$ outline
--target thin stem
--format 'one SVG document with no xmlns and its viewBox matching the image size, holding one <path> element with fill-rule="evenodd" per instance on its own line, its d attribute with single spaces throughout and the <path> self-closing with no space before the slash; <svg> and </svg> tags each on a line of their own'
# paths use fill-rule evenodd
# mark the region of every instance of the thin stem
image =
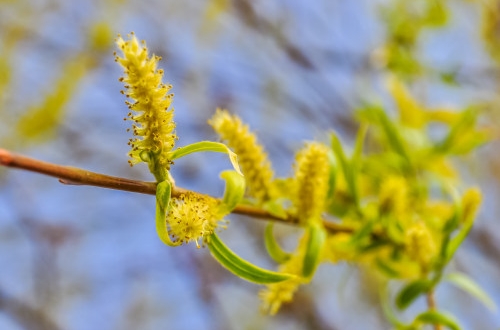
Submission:
<svg viewBox="0 0 500 330">
<path fill-rule="evenodd" d="M 429 311 L 437 310 L 436 309 L 436 304 L 434 296 L 434 290 L 431 290 L 427 293 L 426 298 Z M 443 329 L 441 325 L 442 324 L 435 324 L 434 326 L 434 330 L 441 330 Z"/>
<path fill-rule="evenodd" d="M 134 180 L 97 173 L 74 167 L 59 165 L 34 159 L 7 151 L 7 150 L 0 148 L 0 165 L 8 167 L 21 169 L 38 173 L 58 178 L 61 183 L 75 185 L 86 185 L 145 194 L 156 195 L 156 182 L 147 182 Z M 248 205 L 239 204 L 232 212 L 235 213 L 249 216 L 258 219 L 270 220 L 287 224 L 298 224 L 298 219 L 291 217 L 283 219 L 273 215 L 267 211 L 260 208 Z M 323 220 L 324 227 L 332 233 L 341 232 L 352 232 L 352 228 Z M 174 186 L 172 190 L 172 196 L 177 197 L 189 190 L 180 187 Z M 198 194 L 203 195 L 197 192 L 191 192 Z"/>
</svg>

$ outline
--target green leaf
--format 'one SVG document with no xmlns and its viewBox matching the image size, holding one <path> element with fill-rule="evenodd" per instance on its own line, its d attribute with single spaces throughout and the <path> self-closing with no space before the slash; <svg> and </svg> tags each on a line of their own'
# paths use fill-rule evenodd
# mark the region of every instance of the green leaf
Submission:
<svg viewBox="0 0 500 330">
<path fill-rule="evenodd" d="M 268 201 L 264 202 L 262 206 L 263 209 L 267 211 L 274 216 L 285 220 L 288 218 L 288 214 L 284 208 L 283 205 L 283 201 L 284 201 L 288 200 L 285 198 L 277 198 L 279 199 L 275 199 Z"/>
<path fill-rule="evenodd" d="M 436 147 L 436 151 L 443 154 L 448 153 L 452 153 L 453 149 L 457 147 L 457 142 L 460 142 L 460 137 L 464 135 L 473 130 L 477 119 L 477 111 L 473 107 L 462 112 L 460 117 L 453 125 L 450 129 L 448 134 Z"/>
<path fill-rule="evenodd" d="M 448 185 L 447 187 L 448 193 L 451 197 L 453 202 L 454 211 L 450 218 L 446 220 L 445 224 L 442 229 L 443 235 L 439 256 L 439 259 L 437 263 L 437 269 L 442 270 L 451 258 L 453 254 L 448 257 L 448 250 L 450 242 L 452 237 L 452 233 L 456 230 L 460 223 L 462 216 L 463 211 L 461 205 L 461 201 L 456 190 Z"/>
<path fill-rule="evenodd" d="M 397 278 L 401 276 L 400 272 L 391 267 L 389 264 L 380 258 L 377 258 L 375 262 L 375 263 L 379 270 L 385 274 L 388 278 Z"/>
<path fill-rule="evenodd" d="M 348 160 L 343 149 L 339 139 L 336 135 L 332 133 L 331 138 L 331 143 L 332 149 L 343 172 L 350 194 L 354 201 L 354 203 L 358 208 L 359 204 L 359 200 L 358 191 L 356 183 L 356 173 L 352 167 L 352 164 Z"/>
<path fill-rule="evenodd" d="M 409 283 L 400 291 L 396 298 L 396 306 L 400 309 L 404 309 L 408 307 L 418 296 L 428 291 L 432 286 L 432 282 L 428 280 L 424 279 L 420 279 Z"/>
<path fill-rule="evenodd" d="M 171 246 L 176 246 L 180 245 L 180 242 L 172 242 L 172 241 L 169 235 L 166 220 L 166 214 L 168 210 L 171 194 L 171 185 L 169 181 L 164 181 L 157 184 L 156 195 L 156 227 L 157 233 L 161 241 L 165 244 Z"/>
<path fill-rule="evenodd" d="M 332 149 L 344 175 L 350 194 L 354 201 L 355 206 L 359 208 L 359 194 L 357 184 L 357 174 L 361 165 L 361 161 L 363 146 L 368 127 L 368 124 L 363 124 L 358 131 L 354 150 L 350 161 L 346 156 L 339 139 L 333 132 L 331 135 L 331 143 Z M 336 176 L 334 161 L 330 158 L 330 184 L 328 196 L 331 197 L 334 193 L 334 189 Z"/>
<path fill-rule="evenodd" d="M 335 161 L 335 157 L 332 152 L 328 152 L 329 168 L 329 187 L 328 191 L 327 196 L 328 199 L 332 199 L 334 196 L 336 185 L 336 180 L 337 170 Z"/>
<path fill-rule="evenodd" d="M 232 170 L 229 170 L 221 172 L 220 177 L 225 180 L 226 183 L 224 195 L 222 200 L 222 204 L 219 212 L 223 215 L 230 213 L 241 201 L 245 192 L 245 180 L 243 176 L 237 172 Z"/>
<path fill-rule="evenodd" d="M 278 263 L 283 263 L 290 259 L 291 254 L 284 251 L 279 245 L 275 239 L 273 232 L 274 222 L 269 222 L 266 227 L 265 232 L 265 246 L 267 251 L 271 257 Z"/>
<path fill-rule="evenodd" d="M 373 227 L 378 219 L 368 219 L 360 228 L 356 230 L 349 240 L 349 244 L 353 245 L 354 246 L 359 246 L 363 239 L 368 238 L 369 238 L 372 232 Z"/>
<path fill-rule="evenodd" d="M 389 302 L 389 295 L 387 287 L 387 285 L 384 285 L 379 287 L 379 296 L 382 307 L 383 312 L 387 320 L 397 329 L 406 329 L 409 328 L 398 319 Z"/>
<path fill-rule="evenodd" d="M 386 136 L 387 141 L 392 149 L 406 160 L 409 162 L 410 158 L 406 149 L 405 143 L 403 138 L 402 138 L 393 122 L 392 123 L 385 112 L 381 110 L 377 110 L 378 112 L 380 123 L 383 130 Z"/>
<path fill-rule="evenodd" d="M 264 284 L 274 283 L 284 281 L 296 277 L 295 275 L 284 273 L 275 272 L 263 269 L 239 257 L 222 242 L 214 232 L 209 238 L 207 244 L 213 257 L 223 266 L 237 276 L 244 279 L 255 283 Z"/>
<path fill-rule="evenodd" d="M 453 316 L 443 312 L 435 311 L 427 311 L 420 314 L 415 318 L 414 323 L 435 324 L 440 324 L 445 326 L 452 330 L 460 330 L 461 328 L 458 323 Z"/>
<path fill-rule="evenodd" d="M 462 290 L 467 292 L 477 299 L 492 311 L 496 311 L 496 306 L 494 302 L 484 290 L 475 282 L 471 278 L 464 274 L 456 272 L 457 273 L 452 273 L 445 275 L 444 279 L 450 282 Z"/>
<path fill-rule="evenodd" d="M 201 141 L 177 149 L 173 151 L 169 152 L 168 159 L 174 160 L 185 156 L 192 153 L 199 152 L 217 152 L 226 153 L 229 157 L 235 171 L 242 175 L 243 175 L 239 167 L 237 159 L 237 155 L 232 151 L 224 144 L 216 142 L 208 141 Z"/>
<path fill-rule="evenodd" d="M 305 278 L 312 276 L 318 265 L 320 258 L 320 254 L 324 245 L 326 238 L 326 232 L 322 225 L 318 224 L 310 224 L 307 230 L 308 232 L 308 240 L 305 254 L 303 263 L 302 274 Z"/>
<path fill-rule="evenodd" d="M 362 155 L 363 147 L 366 135 L 368 129 L 368 125 L 366 124 L 362 124 L 358 131 L 356 139 L 355 148 L 352 156 L 351 165 L 357 169 L 355 170 L 359 169 Z"/>
<path fill-rule="evenodd" d="M 468 221 L 467 221 L 458 233 L 457 235 L 452 238 L 451 238 L 446 247 L 446 262 L 448 262 L 452 258 L 459 246 L 460 246 L 467 236 L 472 228 L 473 222 L 473 217 Z"/>
</svg>

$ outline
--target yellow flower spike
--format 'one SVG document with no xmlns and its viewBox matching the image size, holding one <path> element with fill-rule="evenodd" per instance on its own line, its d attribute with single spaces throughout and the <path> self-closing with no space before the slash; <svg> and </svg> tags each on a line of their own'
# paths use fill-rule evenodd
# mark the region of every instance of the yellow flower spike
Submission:
<svg viewBox="0 0 500 330">
<path fill-rule="evenodd" d="M 259 296 L 262 301 L 262 310 L 266 313 L 270 315 L 275 315 L 279 310 L 282 304 L 292 302 L 294 294 L 297 290 L 301 283 L 301 279 L 298 277 L 296 278 L 290 279 L 282 282 L 269 285 L 266 289 L 260 291 Z"/>
<path fill-rule="evenodd" d="M 417 102 L 411 95 L 402 83 L 395 77 L 391 77 L 387 83 L 388 88 L 396 102 L 400 117 L 402 123 L 410 127 L 418 128 L 422 127 L 425 123 L 425 113 L 422 108 Z"/>
<path fill-rule="evenodd" d="M 343 232 L 332 235 L 330 235 L 327 239 L 326 247 L 323 251 L 323 260 L 327 260 L 333 263 L 337 263 L 341 261 L 354 261 L 356 257 L 356 247 L 351 244 L 349 244 L 352 238 L 352 233 L 341 233 Z"/>
<path fill-rule="evenodd" d="M 469 188 L 465 193 L 462 198 L 462 224 L 473 220 L 482 201 L 482 194 L 478 188 Z"/>
<path fill-rule="evenodd" d="M 128 41 L 119 36 L 115 42 L 122 52 L 122 57 L 116 55 L 115 59 L 124 69 L 124 77 L 119 79 L 125 84 L 126 92 L 122 91 L 133 102 L 125 101 L 129 108 L 128 119 L 135 122 L 132 126 L 133 138 L 128 142 L 132 149 L 129 154 L 132 159 L 128 162 L 132 165 L 142 161 L 147 162 L 151 171 L 160 182 L 168 178 L 166 173 L 172 161 L 168 158 L 168 153 L 174 146 L 176 136 L 174 132 L 175 126 L 173 119 L 174 111 L 171 105 L 173 94 L 168 94 L 172 86 L 162 83 L 163 70 L 156 68 L 160 57 L 156 56 L 149 56 L 147 47 L 144 42 L 140 43 L 132 32 Z"/>
<path fill-rule="evenodd" d="M 294 204 L 297 209 L 297 216 L 303 224 L 311 219 L 321 219 L 321 214 L 325 207 L 326 196 L 328 192 L 329 172 L 328 148 L 326 145 L 316 142 L 307 143 L 304 148 L 297 153 L 295 165 L 295 183 Z"/>
<path fill-rule="evenodd" d="M 418 222 L 412 226 L 406 231 L 405 238 L 406 251 L 410 259 L 414 260 L 420 264 L 423 270 L 425 270 L 435 255 L 437 251 L 436 245 L 434 241 L 431 233 L 428 227 L 422 222 Z"/>
<path fill-rule="evenodd" d="M 247 190 L 247 194 L 251 197 L 256 198 L 259 203 L 272 199 L 274 196 L 274 189 L 272 182 L 274 174 L 268 157 L 264 149 L 258 142 L 255 134 L 250 131 L 247 125 L 244 124 L 239 117 L 235 115 L 230 115 L 226 110 L 217 109 L 216 113 L 208 122 L 213 128 L 224 142 L 238 155 L 238 161 L 246 180 Z"/>
<path fill-rule="evenodd" d="M 382 182 L 381 187 L 379 194 L 379 210 L 381 214 L 386 214 L 390 213 L 398 217 L 404 215 L 407 210 L 408 202 L 408 186 L 406 181 L 404 178 L 395 176 L 390 176 Z"/>
<path fill-rule="evenodd" d="M 191 193 L 187 193 L 171 200 L 171 206 L 166 221 L 170 228 L 170 232 L 176 242 L 180 242 L 182 244 L 194 241 L 199 249 L 199 240 L 202 240 L 212 234 L 219 225 L 218 206 L 218 201 L 207 196 Z"/>
</svg>

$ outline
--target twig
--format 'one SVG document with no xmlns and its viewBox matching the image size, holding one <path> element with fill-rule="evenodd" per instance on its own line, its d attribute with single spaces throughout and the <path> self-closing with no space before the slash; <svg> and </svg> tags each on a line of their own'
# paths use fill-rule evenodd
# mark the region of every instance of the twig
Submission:
<svg viewBox="0 0 500 330">
<path fill-rule="evenodd" d="M 426 298 L 429 311 L 437 310 L 436 309 L 436 304 L 434 296 L 434 290 L 431 290 L 427 293 Z M 434 330 L 442 330 L 442 328 L 441 324 L 434 324 Z"/>
<path fill-rule="evenodd" d="M 89 171 L 75 167 L 59 165 L 38 160 L 17 154 L 11 152 L 7 150 L 0 148 L 0 165 L 39 173 L 58 178 L 61 183 L 75 185 L 86 185 L 152 195 L 156 195 L 156 183 L 140 181 L 106 175 Z M 263 209 L 249 205 L 239 204 L 233 211 L 233 213 L 245 215 L 258 219 L 270 220 L 287 224 L 298 224 L 298 219 L 291 217 L 284 219 L 276 216 Z M 323 221 L 324 227 L 329 231 L 333 233 L 340 232 L 353 232 L 352 228 L 327 221 Z M 172 189 L 172 196 L 177 197 L 190 190 L 175 186 Z M 201 194 L 197 192 L 192 193 Z"/>
<path fill-rule="evenodd" d="M 8 295 L 0 288 L 0 310 L 10 316 L 20 324 L 24 329 L 43 330 L 59 330 L 60 328 L 54 320 L 42 309 L 30 305 Z"/>
</svg>

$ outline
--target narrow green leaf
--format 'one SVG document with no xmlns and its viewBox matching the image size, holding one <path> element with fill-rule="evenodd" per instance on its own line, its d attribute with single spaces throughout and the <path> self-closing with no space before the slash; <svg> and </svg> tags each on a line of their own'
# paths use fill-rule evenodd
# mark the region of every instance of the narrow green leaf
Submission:
<svg viewBox="0 0 500 330">
<path fill-rule="evenodd" d="M 375 110 L 378 116 L 379 122 L 385 134 L 390 147 L 398 154 L 402 157 L 409 162 L 410 160 L 405 143 L 403 137 L 399 133 L 396 127 L 383 110 L 379 109 Z"/>
<path fill-rule="evenodd" d="M 432 284 L 429 280 L 421 279 L 409 283 L 404 287 L 402 289 L 399 293 L 396 298 L 396 306 L 400 309 L 404 309 L 408 307 L 418 296 L 426 292 L 431 288 Z"/>
<path fill-rule="evenodd" d="M 267 201 L 262 205 L 262 208 L 267 211 L 274 216 L 285 220 L 288 216 L 288 214 L 284 208 L 283 205 L 283 201 L 284 201 L 288 200 L 285 198 L 278 198 L 278 199 Z"/>
<path fill-rule="evenodd" d="M 388 278 L 397 278 L 401 276 L 400 272 L 391 267 L 389 264 L 380 258 L 377 258 L 375 263 L 379 270 L 385 274 Z"/>
<path fill-rule="evenodd" d="M 283 263 L 290 259 L 291 254 L 286 252 L 280 247 L 273 234 L 273 230 L 274 224 L 273 222 L 269 222 L 266 227 L 265 232 L 265 246 L 268 253 L 277 263 Z"/>
<path fill-rule="evenodd" d="M 379 296 L 382 307 L 383 312 L 387 320 L 397 329 L 407 329 L 408 327 L 398 319 L 390 304 L 388 288 L 387 289 L 387 284 L 386 284 L 379 287 Z"/>
<path fill-rule="evenodd" d="M 443 312 L 435 311 L 427 311 L 420 314 L 415 318 L 414 323 L 435 324 L 440 324 L 445 326 L 452 330 L 460 330 L 461 328 L 458 323 L 453 316 Z"/>
<path fill-rule="evenodd" d="M 336 185 L 336 180 L 337 170 L 334 153 L 330 152 L 328 153 L 329 167 L 329 187 L 328 191 L 327 196 L 328 199 L 332 199 L 334 196 Z"/>
<path fill-rule="evenodd" d="M 259 267 L 239 257 L 222 242 L 215 233 L 210 236 L 207 244 L 213 257 L 223 266 L 237 276 L 244 279 L 255 283 L 266 284 L 279 282 L 290 279 L 295 277 L 295 275 L 270 271 Z"/>
<path fill-rule="evenodd" d="M 462 112 L 460 118 L 454 123 L 449 132 L 447 136 L 436 146 L 436 150 L 440 153 L 448 153 L 453 152 L 453 148 L 457 147 L 456 142 L 460 141 L 459 137 L 465 135 L 469 131 L 473 129 L 475 125 L 477 118 L 477 111 L 473 107 Z"/>
<path fill-rule="evenodd" d="M 225 180 L 226 184 L 225 186 L 225 190 L 220 211 L 220 213 L 224 215 L 230 213 L 241 201 L 245 192 L 245 181 L 244 177 L 235 171 L 229 170 L 221 172 L 220 177 Z"/>
<path fill-rule="evenodd" d="M 309 236 L 303 263 L 302 274 L 305 278 L 312 276 L 318 265 L 320 257 L 320 254 L 324 245 L 326 238 L 326 232 L 322 225 L 316 224 L 310 224 L 307 230 Z"/>
<path fill-rule="evenodd" d="M 208 141 L 201 141 L 177 149 L 169 153 L 169 159 L 174 160 L 185 156 L 192 153 L 199 152 L 219 152 L 227 154 L 236 172 L 237 172 L 241 175 L 243 175 L 239 167 L 237 159 L 237 155 L 232 151 L 224 144 L 216 142 Z"/>
<path fill-rule="evenodd" d="M 445 224 L 442 230 L 443 236 L 439 255 L 439 259 L 437 262 L 437 269 L 440 269 L 441 271 L 451 258 L 453 255 L 452 253 L 448 258 L 448 250 L 450 242 L 452 237 L 452 233 L 456 230 L 460 223 L 460 218 L 462 218 L 462 211 L 461 202 L 460 198 L 456 189 L 450 186 L 446 186 L 449 195 L 453 199 L 454 211 L 450 218 L 446 220 Z"/>
<path fill-rule="evenodd" d="M 477 299 L 492 311 L 496 311 L 496 306 L 494 302 L 486 292 L 475 282 L 471 278 L 466 275 L 462 273 L 454 272 L 456 273 L 452 273 L 445 275 L 444 279 L 450 282 L 462 290 L 467 292 Z"/>
<path fill-rule="evenodd" d="M 473 223 L 473 219 L 470 219 L 472 220 L 466 222 L 460 230 L 457 235 L 452 238 L 451 238 L 446 247 L 446 262 L 450 260 L 451 260 L 459 246 L 460 246 L 467 236 L 472 228 Z"/>
<path fill-rule="evenodd" d="M 370 219 L 365 223 L 363 224 L 361 228 L 357 229 L 353 235 L 351 237 L 349 241 L 349 244 L 355 245 L 359 246 L 361 244 L 357 244 L 360 242 L 365 238 L 369 237 L 369 236 L 372 232 L 373 227 L 378 219 Z"/>
<path fill-rule="evenodd" d="M 355 148 L 352 156 L 351 165 L 357 169 L 359 168 L 362 155 L 365 138 L 368 130 L 368 125 L 366 124 L 362 124 L 358 131 L 356 139 Z"/>
<path fill-rule="evenodd" d="M 169 235 L 166 220 L 166 214 L 168 210 L 171 193 L 171 185 L 169 181 L 164 181 L 157 184 L 156 195 L 156 230 L 159 237 L 162 242 L 167 245 L 172 246 L 176 246 L 180 245 L 180 243 L 172 241 Z"/>
<path fill-rule="evenodd" d="M 355 172 L 352 167 L 346 156 L 339 139 L 336 135 L 332 133 L 331 136 L 331 143 L 332 149 L 340 165 L 344 175 L 350 194 L 353 199 L 356 206 L 359 206 L 359 200 L 356 182 Z"/>
</svg>

